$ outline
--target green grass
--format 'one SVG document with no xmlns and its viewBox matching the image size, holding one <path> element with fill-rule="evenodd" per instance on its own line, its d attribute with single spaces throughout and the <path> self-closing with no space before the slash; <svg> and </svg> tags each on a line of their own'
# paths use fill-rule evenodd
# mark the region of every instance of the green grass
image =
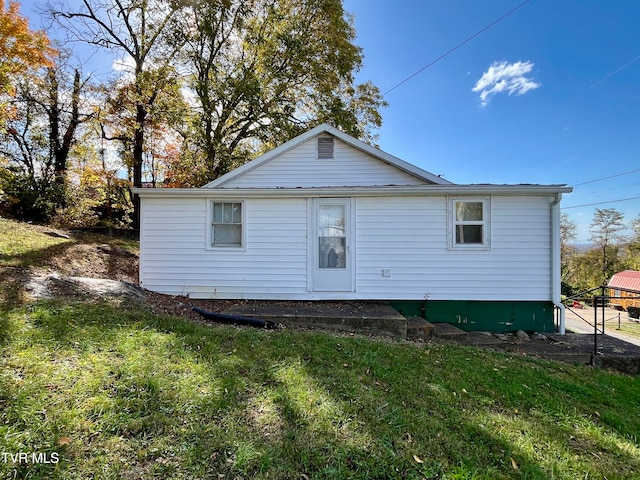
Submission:
<svg viewBox="0 0 640 480">
<path fill-rule="evenodd" d="M 57 253 L 65 244 L 69 244 L 72 240 L 50 236 L 35 229 L 30 225 L 5 219 L 0 217 L 0 265 L 4 267 L 29 266 L 39 264 L 44 256 L 51 255 Z"/>
<path fill-rule="evenodd" d="M 623 333 L 637 337 L 640 337 L 640 323 L 625 323 L 621 325 L 619 332 L 620 331 Z M 617 324 L 616 326 L 613 328 L 617 328 Z"/>
<path fill-rule="evenodd" d="M 640 383 L 638 378 L 452 345 L 399 343 L 317 333 L 208 327 L 173 318 L 159 318 L 136 306 L 118 308 L 105 303 L 62 304 L 53 302 L 13 309 L 0 316 L 0 439 L 3 452 L 45 452 L 61 459 L 57 464 L 0 464 L 0 478 L 10 478 L 15 468 L 18 478 L 220 478 L 367 478 L 517 479 L 640 478 Z"/>
<path fill-rule="evenodd" d="M 49 301 L 26 305 L 16 293 L 22 286 L 15 273 L 61 265 L 86 238 L 76 237 L 70 240 L 51 237 L 29 226 L 0 219 L 0 415 L 0 479 L 126 479 L 155 478 L 210 479 L 370 479 L 405 478 L 450 480 L 507 479 L 640 479 L 640 378 L 461 346 L 399 342 L 291 330 L 273 331 L 202 325 L 180 319 L 155 316 L 139 304 Z M 135 252 L 135 243 L 117 245 Z M 28 461 L 13 461 L 22 453 Z M 97 237 L 92 243 L 111 241 Z"/>
<path fill-rule="evenodd" d="M 88 256 L 86 251 L 74 248 L 82 246 L 107 244 L 116 249 L 135 254 L 138 250 L 138 242 L 129 240 L 118 239 L 100 235 L 84 234 L 74 234 L 68 239 L 50 235 L 51 228 L 41 227 L 14 221 L 0 217 L 0 308 L 6 309 L 21 304 L 25 301 L 24 294 L 24 285 L 27 276 L 35 271 L 41 274 L 50 271 L 56 271 L 62 274 L 77 274 L 76 270 L 82 270 L 82 263 L 90 264 L 95 260 Z"/>
</svg>

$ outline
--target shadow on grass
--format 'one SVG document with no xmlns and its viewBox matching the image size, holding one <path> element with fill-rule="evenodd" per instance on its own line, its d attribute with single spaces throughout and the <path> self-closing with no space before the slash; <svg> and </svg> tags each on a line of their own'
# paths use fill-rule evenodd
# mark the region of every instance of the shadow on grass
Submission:
<svg viewBox="0 0 640 480">
<path fill-rule="evenodd" d="M 308 478 L 574 478 L 585 475 L 625 478 L 640 470 L 640 456 L 635 432 L 640 431 L 640 399 L 629 398 L 638 387 L 637 380 L 581 368 L 563 367 L 472 349 L 440 345 L 423 346 L 292 331 L 281 332 L 197 325 L 178 319 L 154 316 L 134 305 L 118 309 L 106 303 L 61 304 L 52 301 L 5 314 L 4 322 L 10 332 L 1 350 L 9 373 L 0 378 L 6 393 L 0 395 L 3 438 L 21 439 L 6 448 L 54 448 L 62 460 L 59 465 L 37 466 L 50 478 L 83 478 L 102 471 L 106 478 L 191 477 Z M 621 402 L 626 401 L 627 423 L 614 420 Z"/>
<path fill-rule="evenodd" d="M 58 243 L 44 247 L 31 249 L 19 254 L 11 254 L 0 252 L 0 310 L 6 310 L 18 306 L 24 303 L 24 289 L 30 278 L 28 271 L 29 267 L 50 264 L 51 260 L 60 256 L 75 244 L 76 240 L 65 240 L 64 242 Z"/>
<path fill-rule="evenodd" d="M 115 280 L 131 280 L 128 275 L 133 276 L 133 271 L 137 270 L 137 254 L 133 252 L 135 242 L 89 234 L 74 235 L 70 239 L 52 238 L 38 232 L 32 232 L 34 247 L 30 248 L 23 245 L 13 249 L 16 253 L 0 252 L 0 309 L 4 310 L 25 304 L 25 288 L 30 281 L 33 274 L 33 267 L 42 267 L 62 273 L 83 276 L 94 276 L 98 273 L 103 277 Z M 12 251 L 11 245 L 6 245 L 5 250 Z M 7 243 L 5 234 L 4 242 Z"/>
</svg>

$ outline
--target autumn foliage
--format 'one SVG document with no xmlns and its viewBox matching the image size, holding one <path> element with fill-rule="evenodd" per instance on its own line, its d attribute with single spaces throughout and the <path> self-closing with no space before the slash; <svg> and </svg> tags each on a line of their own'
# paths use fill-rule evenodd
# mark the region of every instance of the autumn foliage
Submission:
<svg viewBox="0 0 640 480">
<path fill-rule="evenodd" d="M 52 66 L 52 59 L 57 52 L 50 46 L 49 40 L 44 32 L 35 32 L 29 29 L 28 20 L 19 14 L 19 4 L 11 1 L 6 9 L 4 0 L 0 0 L 0 95 L 13 95 L 15 91 L 14 79 L 30 70 L 41 67 Z M 3 119 L 4 110 L 0 108 L 0 123 Z"/>
</svg>

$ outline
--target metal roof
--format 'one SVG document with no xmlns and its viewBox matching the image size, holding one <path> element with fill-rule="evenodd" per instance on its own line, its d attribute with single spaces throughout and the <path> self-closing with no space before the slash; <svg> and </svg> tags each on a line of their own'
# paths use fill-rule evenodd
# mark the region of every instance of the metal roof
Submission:
<svg viewBox="0 0 640 480">
<path fill-rule="evenodd" d="M 612 276 L 607 286 L 618 289 L 631 290 L 640 293 L 640 271 L 627 270 L 622 272 L 617 273 Z"/>
</svg>

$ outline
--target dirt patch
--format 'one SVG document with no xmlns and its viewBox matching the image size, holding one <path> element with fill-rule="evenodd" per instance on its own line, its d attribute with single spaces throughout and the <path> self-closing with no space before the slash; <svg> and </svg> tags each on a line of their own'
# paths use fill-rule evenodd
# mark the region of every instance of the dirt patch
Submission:
<svg viewBox="0 0 640 480">
<path fill-rule="evenodd" d="M 165 295 L 149 291 L 145 291 L 145 295 L 144 304 L 148 306 L 154 313 L 179 317 L 191 320 L 201 320 L 200 315 L 192 311 L 192 307 L 196 306 L 212 312 L 219 313 L 226 311 L 235 306 L 248 303 L 246 301 L 238 300 L 202 300 L 190 299 L 187 297 Z"/>
<path fill-rule="evenodd" d="M 67 248 L 61 255 L 51 258 L 48 267 L 56 271 L 63 272 L 69 276 L 96 278 L 105 278 L 137 284 L 138 278 L 138 255 L 123 248 L 106 243 L 94 244 L 75 243 Z"/>
</svg>

